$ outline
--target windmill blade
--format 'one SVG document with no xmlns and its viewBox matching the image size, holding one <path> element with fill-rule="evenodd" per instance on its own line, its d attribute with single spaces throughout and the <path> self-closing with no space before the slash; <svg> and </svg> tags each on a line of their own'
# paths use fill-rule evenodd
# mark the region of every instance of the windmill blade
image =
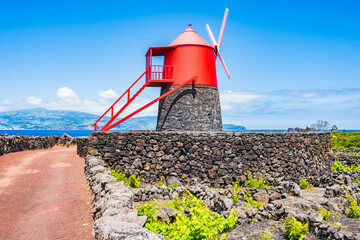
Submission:
<svg viewBox="0 0 360 240">
<path fill-rule="evenodd" d="M 206 29 L 208 33 L 208 34 L 213 45 L 216 46 L 217 45 L 214 37 L 212 33 L 208 24 L 206 25 Z"/>
<path fill-rule="evenodd" d="M 218 40 L 218 49 L 220 49 L 220 47 L 222 40 L 223 35 L 226 23 L 229 10 L 228 9 L 227 7 L 225 10 L 225 12 L 221 28 Z"/>
<path fill-rule="evenodd" d="M 230 74 L 222 57 L 219 51 L 218 50 L 217 55 L 219 58 L 222 64 L 227 75 L 228 79 L 230 79 Z"/>
</svg>

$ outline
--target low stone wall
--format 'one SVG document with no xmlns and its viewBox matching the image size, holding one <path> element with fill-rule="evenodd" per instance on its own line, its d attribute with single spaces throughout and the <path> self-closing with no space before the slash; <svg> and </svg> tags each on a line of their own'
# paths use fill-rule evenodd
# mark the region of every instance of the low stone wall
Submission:
<svg viewBox="0 0 360 240">
<path fill-rule="evenodd" d="M 75 142 L 77 146 L 77 155 L 81 157 L 86 157 L 88 153 L 89 137 L 78 137 Z"/>
<path fill-rule="evenodd" d="M 141 176 L 142 182 L 151 183 L 157 182 L 160 178 L 173 176 L 177 178 L 185 185 L 189 185 L 193 179 L 198 179 L 200 183 L 215 187 L 225 187 L 232 184 L 236 181 L 242 183 L 246 180 L 247 171 L 251 172 L 256 178 L 264 174 L 269 182 L 285 180 L 299 182 L 300 177 L 306 178 L 315 186 L 325 185 L 329 182 L 328 177 L 331 172 L 332 160 L 326 157 L 331 147 L 331 137 L 329 132 L 303 133 L 271 132 L 169 132 L 144 131 L 136 131 L 132 132 L 113 132 L 109 133 L 95 132 L 90 134 L 89 151 L 95 151 L 103 158 L 107 166 L 118 168 L 127 173 Z"/>
<path fill-rule="evenodd" d="M 88 155 L 85 159 L 85 171 L 92 194 L 93 212 L 94 223 L 92 235 L 92 239 L 100 240 L 109 239 L 139 239 L 160 240 L 164 238 L 147 230 L 144 226 L 147 220 L 146 216 L 137 217 L 137 212 L 133 205 L 133 192 L 121 182 L 116 182 L 110 171 L 105 168 L 105 162 L 99 157 Z"/>
<path fill-rule="evenodd" d="M 50 148 L 53 146 L 53 141 L 52 136 L 42 137 L 37 137 L 21 136 L 17 135 L 15 136 L 1 135 L 0 133 L 0 156 L 7 153 L 22 151 L 27 150 L 45 149 Z"/>
</svg>

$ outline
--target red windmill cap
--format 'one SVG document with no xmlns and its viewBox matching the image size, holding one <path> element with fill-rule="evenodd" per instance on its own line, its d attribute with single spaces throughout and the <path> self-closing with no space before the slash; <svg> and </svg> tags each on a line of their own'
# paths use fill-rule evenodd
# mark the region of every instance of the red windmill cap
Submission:
<svg viewBox="0 0 360 240">
<path fill-rule="evenodd" d="M 186 30 L 175 39 L 169 46 L 188 45 L 200 45 L 209 47 L 214 48 L 214 46 L 213 46 L 207 42 L 202 38 L 191 28 L 191 24 L 189 24 Z"/>
</svg>

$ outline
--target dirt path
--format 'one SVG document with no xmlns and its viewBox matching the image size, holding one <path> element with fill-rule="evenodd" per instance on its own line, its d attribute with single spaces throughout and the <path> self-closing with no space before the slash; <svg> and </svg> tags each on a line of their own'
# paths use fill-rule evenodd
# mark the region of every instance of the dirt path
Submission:
<svg viewBox="0 0 360 240">
<path fill-rule="evenodd" d="M 93 222 L 91 215 L 91 199 L 89 191 L 86 184 L 86 179 L 83 172 L 84 164 L 84 159 L 77 156 L 75 147 L 55 147 L 51 149 L 43 150 L 28 151 L 6 154 L 0 158 L 0 239 L 91 239 L 91 231 Z"/>
</svg>

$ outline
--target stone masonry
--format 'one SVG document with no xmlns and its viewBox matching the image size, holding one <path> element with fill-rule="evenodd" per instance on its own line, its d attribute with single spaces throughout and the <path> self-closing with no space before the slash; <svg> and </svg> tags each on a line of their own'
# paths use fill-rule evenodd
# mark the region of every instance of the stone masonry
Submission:
<svg viewBox="0 0 360 240">
<path fill-rule="evenodd" d="M 159 101 L 159 106 L 157 126 L 158 131 L 180 130 L 193 131 L 222 131 L 222 122 L 220 104 L 218 88 L 213 86 L 197 85 L 186 85 Z M 167 86 L 161 88 L 161 95 L 164 94 L 176 86 Z"/>
<path fill-rule="evenodd" d="M 328 178 L 331 174 L 332 160 L 327 157 L 328 153 L 331 148 L 331 134 L 325 132 L 309 133 L 263 132 L 172 132 L 139 131 L 135 132 L 116 132 L 109 133 L 97 132 L 90 134 L 89 151 L 96 151 L 109 167 L 117 168 L 126 173 L 141 176 L 142 182 L 149 183 L 157 182 L 162 177 L 175 176 L 185 185 L 189 185 L 193 179 L 197 179 L 201 183 L 216 187 L 225 187 L 231 185 L 236 181 L 244 182 L 248 171 L 256 177 L 264 175 L 269 182 L 285 180 L 299 182 L 300 176 L 307 179 L 315 186 L 325 185 L 329 182 Z"/>
</svg>

